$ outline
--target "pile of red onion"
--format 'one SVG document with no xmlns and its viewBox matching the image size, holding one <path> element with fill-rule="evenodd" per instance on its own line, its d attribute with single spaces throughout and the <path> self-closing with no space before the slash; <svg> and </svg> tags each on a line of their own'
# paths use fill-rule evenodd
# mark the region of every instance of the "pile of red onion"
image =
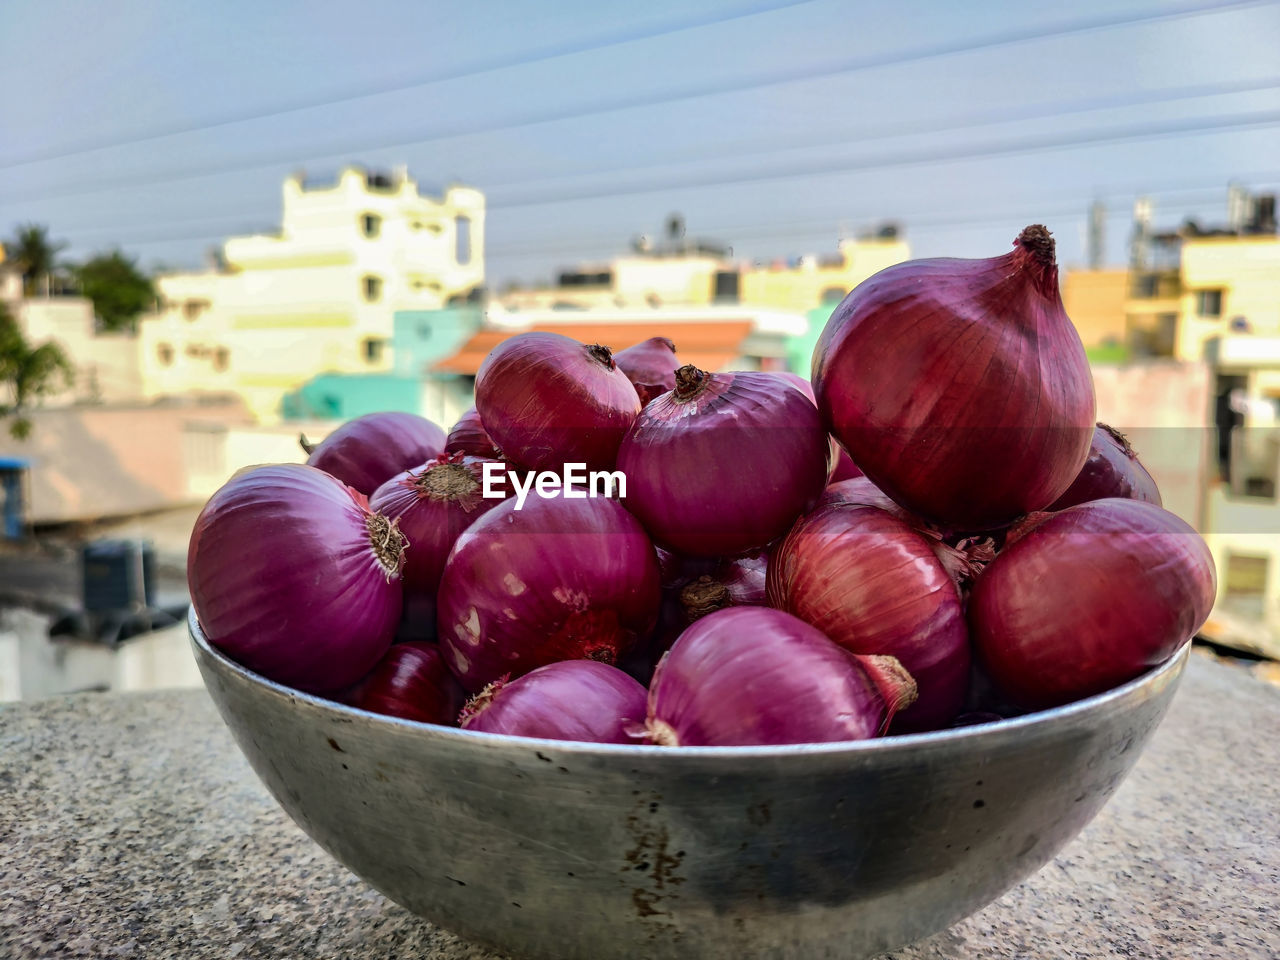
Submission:
<svg viewBox="0 0 1280 960">
<path fill-rule="evenodd" d="M 848 741 L 982 723 L 1091 696 L 1132 679 L 1175 654 L 1206 620 L 1216 592 L 1214 565 L 1202 538 L 1162 506 L 1157 486 L 1122 433 L 1096 422 L 1093 386 L 1083 347 L 1060 301 L 1053 239 L 1043 226 L 1021 232 L 1009 254 L 984 260 L 922 259 L 887 268 L 854 289 L 832 314 L 814 352 L 811 382 L 791 373 L 707 371 L 681 362 L 674 342 L 658 336 L 621 351 L 539 331 L 506 338 L 479 368 L 475 403 L 448 432 L 414 414 L 382 413 L 350 421 L 309 451 L 309 464 L 266 466 L 240 472 L 210 499 L 193 530 L 187 571 L 196 614 L 211 645 L 269 680 L 371 712 L 481 733 L 674 748 Z"/>
</svg>

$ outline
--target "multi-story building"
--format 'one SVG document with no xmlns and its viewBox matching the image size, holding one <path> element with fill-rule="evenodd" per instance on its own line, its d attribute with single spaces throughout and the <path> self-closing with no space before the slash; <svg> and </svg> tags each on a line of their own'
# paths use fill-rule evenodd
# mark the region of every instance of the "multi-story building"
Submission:
<svg viewBox="0 0 1280 960">
<path fill-rule="evenodd" d="M 141 322 L 143 380 L 147 396 L 196 391 L 238 393 L 261 421 L 279 418 L 282 398 L 319 373 L 377 373 L 391 368 L 390 344 L 397 314 L 433 310 L 477 296 L 484 283 L 484 197 L 477 189 L 450 185 L 439 198 L 424 196 L 403 168 L 387 176 L 348 166 L 331 184 L 313 184 L 296 175 L 284 181 L 282 227 L 276 235 L 233 238 L 224 243 L 218 265 L 207 272 L 161 276 L 157 282 L 162 301 L 160 311 Z"/>
</svg>

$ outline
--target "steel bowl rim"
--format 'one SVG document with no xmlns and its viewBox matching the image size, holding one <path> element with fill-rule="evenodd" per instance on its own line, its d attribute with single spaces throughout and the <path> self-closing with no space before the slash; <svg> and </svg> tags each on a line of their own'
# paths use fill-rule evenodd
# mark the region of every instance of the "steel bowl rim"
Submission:
<svg viewBox="0 0 1280 960">
<path fill-rule="evenodd" d="M 196 647 L 224 670 L 271 695 L 304 702 L 323 711 L 455 743 L 548 749 L 579 755 L 618 756 L 656 755 L 745 759 L 838 754 L 873 755 L 937 745 L 995 739 L 1015 731 L 1040 729 L 1097 711 L 1130 698 L 1167 677 L 1176 676 L 1188 658 L 1193 638 L 1189 638 L 1168 659 L 1133 679 L 1104 692 L 1059 706 L 996 722 L 867 740 L 804 744 L 725 746 L 663 746 L 639 744 L 608 744 L 527 737 L 461 729 L 390 716 L 366 710 L 280 684 L 237 663 L 215 647 L 202 632 L 193 604 L 188 611 L 188 633 Z"/>
</svg>

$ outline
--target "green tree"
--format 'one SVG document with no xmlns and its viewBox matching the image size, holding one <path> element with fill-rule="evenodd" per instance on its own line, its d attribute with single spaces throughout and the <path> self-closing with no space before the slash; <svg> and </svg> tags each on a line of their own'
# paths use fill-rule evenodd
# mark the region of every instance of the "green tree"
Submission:
<svg viewBox="0 0 1280 960">
<path fill-rule="evenodd" d="M 10 245 L 9 255 L 22 272 L 25 293 L 32 294 L 38 292 L 41 279 L 46 281 L 45 288 L 47 293 L 49 279 L 56 268 L 58 254 L 68 245 L 64 242 L 54 242 L 49 239 L 47 227 L 32 223 L 19 225 Z"/>
<path fill-rule="evenodd" d="M 33 349 L 27 342 L 17 323 L 4 304 L 0 302 L 0 417 L 13 417 L 8 429 L 14 438 L 23 439 L 30 435 L 32 425 L 26 413 L 32 403 L 37 397 L 68 388 L 73 383 L 73 366 L 57 344 L 47 343 Z"/>
<path fill-rule="evenodd" d="M 91 300 L 96 314 L 104 329 L 110 331 L 135 330 L 137 318 L 151 306 L 156 296 L 152 280 L 138 269 L 134 260 L 117 250 L 97 255 L 73 269 L 73 274 L 83 295 Z"/>
</svg>

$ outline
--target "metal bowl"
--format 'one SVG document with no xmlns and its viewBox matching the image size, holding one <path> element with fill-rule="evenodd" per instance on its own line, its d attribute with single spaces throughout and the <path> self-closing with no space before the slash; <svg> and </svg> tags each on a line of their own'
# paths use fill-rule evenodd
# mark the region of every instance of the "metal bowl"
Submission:
<svg viewBox="0 0 1280 960">
<path fill-rule="evenodd" d="M 1050 860 L 1097 813 L 1130 769 L 1170 703 L 1187 658 L 1186 647 L 1167 663 L 1112 691 L 1063 707 L 993 724 L 865 742 L 777 747 L 685 748 L 597 745 L 511 737 L 430 726 L 368 713 L 281 687 L 237 665 L 209 646 L 192 615 L 190 627 L 195 654 L 209 692 L 253 769 L 296 823 L 329 853 L 387 897 L 460 936 L 518 957 L 554 960 L 624 958 L 858 958 L 872 956 L 935 933 L 982 907 Z"/>
</svg>

